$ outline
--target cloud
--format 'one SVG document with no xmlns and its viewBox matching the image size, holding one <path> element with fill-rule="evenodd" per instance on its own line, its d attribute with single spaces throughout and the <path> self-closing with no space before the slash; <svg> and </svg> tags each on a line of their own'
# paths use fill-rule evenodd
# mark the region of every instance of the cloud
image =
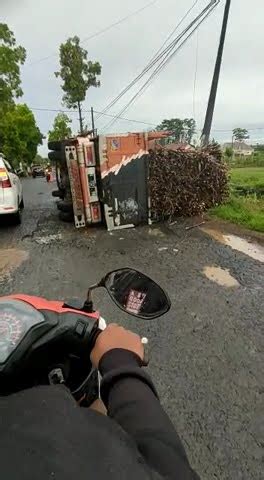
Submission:
<svg viewBox="0 0 264 480">
<path fill-rule="evenodd" d="M 2 21 L 6 22 L 15 33 L 18 43 L 27 48 L 27 62 L 23 68 L 23 80 L 24 100 L 32 107 L 60 108 L 62 95 L 59 80 L 55 78 L 54 72 L 58 67 L 58 49 L 60 44 L 70 36 L 77 34 L 83 39 L 141 7 L 149 1 L 136 0 L 132 3 L 124 0 L 70 1 L 61 0 L 41 2 L 33 0 L 0 0 Z M 213 128 L 218 129 L 230 129 L 236 126 L 264 125 L 263 114 L 263 68 L 263 32 L 261 14 L 262 0 L 255 0 L 253 9 L 240 0 L 233 0 L 231 10 Z M 91 59 L 100 61 L 103 67 L 101 89 L 91 89 L 88 93 L 84 108 L 88 110 L 92 104 L 96 110 L 100 110 L 114 98 L 143 68 L 193 2 L 192 0 L 158 0 L 153 6 L 85 44 Z M 154 124 L 159 123 L 165 117 L 186 117 L 195 115 L 200 129 L 203 123 L 218 43 L 225 1 L 222 0 L 214 13 L 199 29 L 198 40 L 196 35 L 192 38 L 150 87 L 125 114 L 126 117 L 147 121 Z M 46 133 L 51 126 L 55 113 L 35 111 L 36 117 L 42 132 Z M 118 131 L 141 129 L 140 125 L 119 121 L 112 129 Z M 129 94 L 108 113 L 116 113 L 126 104 L 130 97 Z M 209 2 L 200 0 L 190 19 Z M 194 83 L 197 54 L 198 58 L 197 80 L 194 97 Z M 264 135 L 264 131 L 252 132 L 252 137 Z M 75 112 L 72 116 L 75 120 L 73 126 L 77 128 L 77 116 Z M 51 56 L 48 60 L 35 62 L 46 56 Z M 98 126 L 104 125 L 109 119 L 98 122 Z"/>
</svg>

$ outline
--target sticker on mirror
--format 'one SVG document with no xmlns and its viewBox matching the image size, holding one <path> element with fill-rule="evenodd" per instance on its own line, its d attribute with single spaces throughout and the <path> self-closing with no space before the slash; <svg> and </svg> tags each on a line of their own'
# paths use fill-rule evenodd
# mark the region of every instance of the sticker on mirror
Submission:
<svg viewBox="0 0 264 480">
<path fill-rule="evenodd" d="M 134 290 L 130 290 L 127 301 L 125 309 L 130 313 L 135 314 L 139 314 L 144 301 L 146 297 L 146 293 L 144 293 Z"/>
</svg>

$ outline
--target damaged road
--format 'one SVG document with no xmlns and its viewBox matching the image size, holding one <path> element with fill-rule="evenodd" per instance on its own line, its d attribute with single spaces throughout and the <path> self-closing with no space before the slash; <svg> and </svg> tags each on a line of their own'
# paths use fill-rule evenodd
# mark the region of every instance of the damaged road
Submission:
<svg viewBox="0 0 264 480">
<path fill-rule="evenodd" d="M 84 298 L 88 286 L 98 280 L 109 270 L 127 266 L 139 269 L 159 282 L 168 292 L 172 301 L 172 309 L 164 318 L 150 322 L 137 320 L 124 314 L 113 305 L 103 290 L 96 292 L 95 303 L 108 322 L 119 322 L 149 338 L 151 347 L 150 372 L 157 386 L 162 403 L 173 421 L 186 447 L 191 463 L 203 480 L 257 480 L 263 478 L 264 421 L 263 417 L 264 389 L 263 365 L 264 361 L 263 329 L 264 321 L 264 271 L 262 258 L 254 258 L 223 242 L 218 237 L 198 228 L 186 230 L 186 223 L 177 222 L 170 226 L 163 225 L 118 231 L 109 233 L 102 229 L 75 230 L 73 226 L 59 222 L 54 199 L 50 196 L 55 184 L 48 184 L 42 179 L 25 179 L 24 184 L 25 209 L 21 226 L 15 228 L 6 222 L 0 226 L 0 294 L 16 292 L 38 295 L 56 299 Z M 234 280 L 225 284 L 221 283 L 222 271 L 228 276 Z"/>
</svg>

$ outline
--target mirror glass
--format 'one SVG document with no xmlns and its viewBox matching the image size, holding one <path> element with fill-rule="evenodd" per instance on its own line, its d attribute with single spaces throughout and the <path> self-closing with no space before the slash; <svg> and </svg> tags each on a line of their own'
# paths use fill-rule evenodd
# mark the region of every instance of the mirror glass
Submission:
<svg viewBox="0 0 264 480">
<path fill-rule="evenodd" d="M 120 308 L 130 314 L 145 319 L 153 319 L 165 314 L 170 308 L 171 304 L 167 295 L 161 287 L 148 277 L 141 273 L 133 269 L 125 268 L 108 273 L 103 282 L 111 297 Z"/>
</svg>

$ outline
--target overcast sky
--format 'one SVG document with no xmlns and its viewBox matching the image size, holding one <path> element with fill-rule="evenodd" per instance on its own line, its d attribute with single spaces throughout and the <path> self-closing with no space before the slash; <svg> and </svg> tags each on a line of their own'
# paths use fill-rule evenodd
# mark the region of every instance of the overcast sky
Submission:
<svg viewBox="0 0 264 480">
<path fill-rule="evenodd" d="M 58 49 L 61 42 L 74 35 L 84 39 L 148 4 L 151 0 L 59 0 L 0 0 L 1 21 L 6 22 L 14 32 L 18 43 L 27 49 L 27 60 L 22 70 L 24 100 L 31 108 L 64 109 L 61 103 L 62 93 L 59 80 L 53 74 L 58 68 Z M 248 2 L 244 0 L 232 0 L 231 11 L 213 126 L 213 136 L 219 140 L 231 140 L 232 132 L 216 132 L 239 126 L 249 128 L 264 127 L 264 31 L 263 27 L 264 9 L 263 0 Z M 91 60 L 98 60 L 102 65 L 101 88 L 89 90 L 83 109 L 93 108 L 100 111 L 142 70 L 195 0 L 157 0 L 153 5 L 93 39 L 83 43 Z M 148 89 L 123 116 L 157 125 L 165 118 L 178 117 L 195 117 L 198 129 L 202 128 L 219 38 L 225 0 L 221 0 L 215 11 L 201 26 L 198 33 L 192 37 Z M 47 134 L 56 113 L 33 110 L 42 133 Z M 110 130 L 115 132 L 126 131 L 139 131 L 149 126 L 119 120 Z M 197 5 L 180 29 L 187 25 L 209 0 L 199 0 Z M 118 113 L 139 87 L 121 100 L 109 113 Z M 264 138 L 264 129 L 250 131 L 253 142 Z M 103 128 L 110 120 L 106 117 L 99 120 L 97 126 Z M 72 113 L 73 129 L 77 129 L 76 113 Z M 41 149 L 42 154 L 46 152 L 45 144 Z M 196 58 L 198 65 L 195 83 Z M 86 113 L 86 122 L 91 121 Z"/>
</svg>

